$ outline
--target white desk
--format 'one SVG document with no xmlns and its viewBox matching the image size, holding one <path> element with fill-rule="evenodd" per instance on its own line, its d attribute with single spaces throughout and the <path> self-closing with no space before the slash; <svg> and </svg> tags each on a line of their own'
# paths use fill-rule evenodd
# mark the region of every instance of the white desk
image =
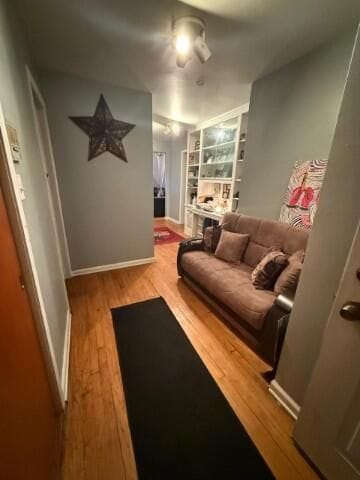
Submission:
<svg viewBox="0 0 360 480">
<path fill-rule="evenodd" d="M 225 213 L 217 213 L 212 211 L 208 211 L 194 207 L 190 209 L 192 214 L 193 214 L 192 229 L 192 236 L 194 236 L 198 235 L 198 231 L 199 221 L 200 218 L 208 218 L 219 221 L 223 218 L 224 214 Z"/>
</svg>

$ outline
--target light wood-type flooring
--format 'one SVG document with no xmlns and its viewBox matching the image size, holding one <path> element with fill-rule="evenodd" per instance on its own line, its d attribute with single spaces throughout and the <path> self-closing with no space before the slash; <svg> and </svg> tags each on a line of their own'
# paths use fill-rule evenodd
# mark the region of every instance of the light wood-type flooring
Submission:
<svg viewBox="0 0 360 480">
<path fill-rule="evenodd" d="M 177 243 L 156 246 L 156 262 L 152 264 L 77 277 L 67 282 L 72 312 L 72 327 L 69 399 L 65 422 L 65 438 L 63 468 L 63 480 L 128 480 L 137 478 L 113 329 L 110 308 L 160 296 L 164 298 L 197 351 L 277 479 L 286 480 L 314 479 L 318 478 L 294 445 L 291 438 L 294 422 L 268 392 L 268 386 L 260 374 L 269 368 L 221 321 L 217 315 L 178 278 L 176 270 Z M 181 234 L 181 227 L 162 220 L 156 220 L 156 225 L 167 225 Z"/>
</svg>

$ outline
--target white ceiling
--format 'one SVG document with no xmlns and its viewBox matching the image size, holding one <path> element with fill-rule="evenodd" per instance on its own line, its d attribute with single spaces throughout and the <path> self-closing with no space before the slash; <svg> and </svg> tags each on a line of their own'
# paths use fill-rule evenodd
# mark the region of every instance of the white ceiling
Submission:
<svg viewBox="0 0 360 480">
<path fill-rule="evenodd" d="M 251 82 L 328 40 L 342 31 L 354 27 L 360 16 L 360 0 L 186 0 L 182 2 L 170 0 L 14 0 L 23 24 L 35 63 L 40 67 L 60 70 L 101 81 L 148 91 L 153 94 L 153 109 L 156 114 L 182 122 L 194 124 L 248 101 Z M 193 60 L 183 69 L 176 68 L 174 51 L 171 42 L 171 18 L 190 13 L 200 15 L 207 23 L 207 42 L 213 54 L 204 66 Z M 204 81 L 203 87 L 195 84 L 200 78 Z"/>
</svg>

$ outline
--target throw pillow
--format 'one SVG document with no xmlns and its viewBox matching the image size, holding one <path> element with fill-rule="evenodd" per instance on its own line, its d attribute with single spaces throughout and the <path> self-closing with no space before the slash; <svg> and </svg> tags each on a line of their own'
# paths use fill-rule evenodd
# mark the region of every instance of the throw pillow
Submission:
<svg viewBox="0 0 360 480">
<path fill-rule="evenodd" d="M 298 282 L 302 269 L 302 265 L 304 258 L 305 250 L 299 250 L 292 255 L 288 258 L 289 263 L 287 267 L 282 271 L 275 284 L 274 288 L 274 292 L 278 295 L 288 290 L 296 290 Z"/>
<path fill-rule="evenodd" d="M 280 251 L 271 251 L 260 261 L 253 271 L 251 276 L 252 278 L 252 282 L 256 289 L 271 290 L 274 286 L 277 279 L 280 274 L 284 269 L 287 266 L 288 262 L 286 255 Z"/>
<path fill-rule="evenodd" d="M 216 225 L 211 228 L 213 228 L 212 239 L 212 244 L 211 248 L 212 252 L 215 252 L 219 242 L 222 230 L 222 225 Z"/>
<path fill-rule="evenodd" d="M 205 248 L 206 251 L 212 251 L 213 232 L 214 228 L 215 227 L 207 227 L 204 232 L 204 236 L 203 236 Z"/>
<path fill-rule="evenodd" d="M 249 235 L 230 232 L 223 229 L 215 252 L 215 256 L 225 261 L 234 263 L 241 261 L 246 247 L 249 240 Z"/>
</svg>

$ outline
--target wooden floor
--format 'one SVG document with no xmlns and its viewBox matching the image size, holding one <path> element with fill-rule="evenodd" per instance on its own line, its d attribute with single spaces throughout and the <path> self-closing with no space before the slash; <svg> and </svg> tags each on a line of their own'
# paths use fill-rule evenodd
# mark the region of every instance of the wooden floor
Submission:
<svg viewBox="0 0 360 480">
<path fill-rule="evenodd" d="M 156 297 L 163 296 L 198 353 L 201 357 L 276 477 L 283 480 L 314 479 L 318 478 L 290 440 L 294 422 L 269 394 L 266 384 L 260 374 L 268 368 L 240 339 L 236 337 L 208 307 L 176 276 L 176 259 L 177 243 L 161 245 L 156 247 L 156 262 L 152 264 L 73 278 L 68 284 L 72 313 L 72 332 L 70 370 L 70 391 L 66 417 L 63 471 L 64 480 L 112 480 L 137 479 L 136 471 L 129 430 L 111 317 L 110 308 Z M 180 228 L 170 222 L 156 221 L 158 225 L 165 224 L 181 233 Z"/>
</svg>

